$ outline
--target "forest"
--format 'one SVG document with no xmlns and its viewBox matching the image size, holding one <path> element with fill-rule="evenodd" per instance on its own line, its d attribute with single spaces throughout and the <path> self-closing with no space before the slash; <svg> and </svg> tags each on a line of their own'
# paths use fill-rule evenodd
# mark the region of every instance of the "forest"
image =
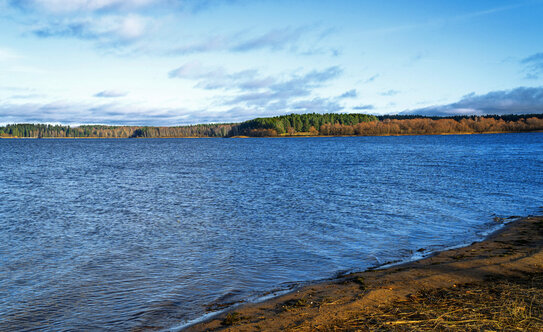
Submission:
<svg viewBox="0 0 543 332">
<path fill-rule="evenodd" d="M 308 114 L 293 114 L 275 117 L 263 118 L 258 118 L 241 123 L 232 129 L 231 136 L 253 136 L 251 137 L 266 136 L 295 135 L 295 134 L 304 133 L 314 136 L 320 135 L 319 130 L 323 125 L 334 124 L 338 124 L 342 126 L 353 126 L 365 122 L 379 121 L 376 116 L 364 114 L 342 114 L 330 113 L 326 114 L 310 113 Z"/>
<path fill-rule="evenodd" d="M 468 116 L 438 117 L 432 117 L 393 115 L 378 116 L 363 114 L 342 114 L 330 113 L 326 114 L 310 113 L 308 114 L 294 114 L 265 118 L 257 118 L 240 123 L 210 124 L 164 127 L 136 126 L 116 126 L 90 125 L 74 126 L 42 124 L 11 124 L 0 127 L 0 137 L 7 138 L 132 138 L 187 137 L 238 137 L 242 136 L 253 137 L 316 136 L 373 136 L 396 135 L 455 134 L 543 131 L 543 114 Z"/>
<path fill-rule="evenodd" d="M 114 126 L 92 125 L 85 125 L 74 127 L 59 125 L 37 124 L 12 124 L 0 128 L 0 137 L 42 138 L 137 138 L 170 137 L 227 137 L 233 126 L 232 124 L 206 124 L 185 126 L 163 127 L 133 126 Z"/>
</svg>

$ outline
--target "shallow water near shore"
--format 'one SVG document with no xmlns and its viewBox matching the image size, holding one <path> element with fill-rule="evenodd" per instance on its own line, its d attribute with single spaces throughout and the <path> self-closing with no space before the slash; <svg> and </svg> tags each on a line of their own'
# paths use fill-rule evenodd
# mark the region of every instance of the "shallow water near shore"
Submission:
<svg viewBox="0 0 543 332">
<path fill-rule="evenodd" d="M 0 140 L 0 330 L 34 329 L 47 330 L 72 329 L 128 329 L 148 326 L 173 327 L 237 302 L 260 296 L 271 290 L 286 289 L 294 283 L 331 277 L 342 271 L 362 270 L 391 261 L 410 259 L 421 247 L 430 252 L 477 240 L 497 225 L 493 218 L 535 213 L 543 203 L 543 133 L 484 135 L 254 139 L 38 140 Z"/>
</svg>

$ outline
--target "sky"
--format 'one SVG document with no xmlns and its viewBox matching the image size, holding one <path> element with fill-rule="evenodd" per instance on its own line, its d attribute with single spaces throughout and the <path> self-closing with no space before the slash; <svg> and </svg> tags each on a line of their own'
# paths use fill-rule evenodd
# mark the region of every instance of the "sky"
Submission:
<svg viewBox="0 0 543 332">
<path fill-rule="evenodd" d="M 0 123 L 30 123 L 141 125 L 169 126 L 200 123 L 237 122 L 254 118 L 295 113 L 346 113 L 439 115 L 478 114 L 543 113 L 543 0 L 519 1 L 482 0 L 474 1 L 405 1 L 207 0 L 0 0 Z"/>
</svg>

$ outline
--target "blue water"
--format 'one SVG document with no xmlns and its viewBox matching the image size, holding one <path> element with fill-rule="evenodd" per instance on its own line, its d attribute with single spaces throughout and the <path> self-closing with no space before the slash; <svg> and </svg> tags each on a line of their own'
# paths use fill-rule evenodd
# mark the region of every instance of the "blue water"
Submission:
<svg viewBox="0 0 543 332">
<path fill-rule="evenodd" d="M 543 133 L 484 135 L 272 139 L 0 140 L 0 330 L 128 329 L 149 326 L 168 327 L 181 325 L 225 304 L 254 299 L 268 291 L 286 289 L 294 283 L 332 277 L 340 271 L 361 270 L 391 261 L 410 259 L 418 248 L 437 250 L 477 240 L 496 225 L 492 217 L 534 214 L 543 204 Z"/>
</svg>

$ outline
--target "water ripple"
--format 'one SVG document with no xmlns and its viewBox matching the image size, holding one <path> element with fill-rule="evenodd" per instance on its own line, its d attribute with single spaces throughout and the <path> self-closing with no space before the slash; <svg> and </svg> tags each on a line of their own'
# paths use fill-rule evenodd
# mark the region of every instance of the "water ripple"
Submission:
<svg viewBox="0 0 543 332">
<path fill-rule="evenodd" d="M 391 261 L 409 259 L 421 247 L 430 251 L 473 241 L 495 226 L 493 216 L 526 215 L 543 204 L 543 133 L 498 135 L 269 139 L 29 140 L 0 140 L 0 330 L 89 330 L 179 326 L 208 312 L 293 287 L 298 282 L 328 278 L 341 271 L 359 270 Z"/>
</svg>

